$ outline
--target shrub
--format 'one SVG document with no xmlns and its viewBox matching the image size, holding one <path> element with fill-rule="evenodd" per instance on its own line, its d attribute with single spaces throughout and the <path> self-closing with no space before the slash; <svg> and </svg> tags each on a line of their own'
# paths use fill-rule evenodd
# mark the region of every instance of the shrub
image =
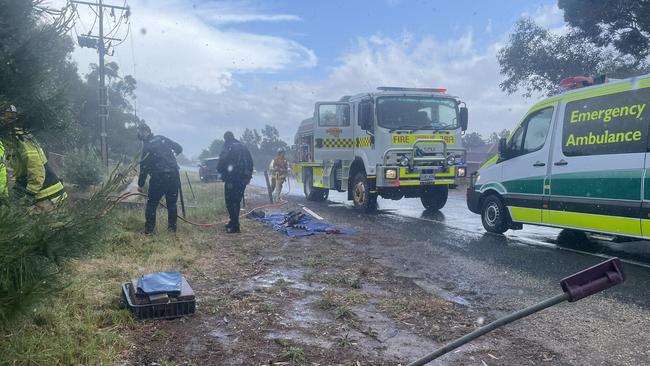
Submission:
<svg viewBox="0 0 650 366">
<path fill-rule="evenodd" d="M 133 169 L 133 164 L 126 171 L 116 169 L 102 186 L 89 198 L 75 203 L 68 199 L 61 208 L 39 214 L 31 208 L 14 201 L 0 205 L 0 329 L 19 314 L 51 292 L 64 287 L 59 281 L 61 272 L 67 260 L 85 255 L 99 243 L 111 229 L 109 211 L 114 205 L 110 195 L 115 192 L 115 188 L 127 178 L 127 172 Z"/>
<path fill-rule="evenodd" d="M 88 146 L 86 147 L 76 148 L 65 156 L 63 167 L 63 176 L 65 181 L 73 184 L 84 190 L 91 186 L 99 184 L 102 180 L 103 176 L 102 161 L 94 147 Z"/>
</svg>

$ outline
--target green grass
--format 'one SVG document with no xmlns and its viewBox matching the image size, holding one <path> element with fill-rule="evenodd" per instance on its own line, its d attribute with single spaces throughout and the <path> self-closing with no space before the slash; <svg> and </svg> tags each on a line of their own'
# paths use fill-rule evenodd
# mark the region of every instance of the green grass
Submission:
<svg viewBox="0 0 650 366">
<path fill-rule="evenodd" d="M 334 311 L 336 320 L 337 319 L 350 319 L 355 317 L 354 313 L 348 306 L 344 305 L 339 305 L 341 306 L 336 307 Z"/>
<path fill-rule="evenodd" d="M 279 356 L 282 360 L 291 362 L 294 364 L 302 364 L 305 360 L 305 356 L 304 351 L 302 348 L 298 347 L 289 347 L 289 348 L 283 351 Z"/>
<path fill-rule="evenodd" d="M 139 325 L 127 310 L 121 308 L 121 284 L 143 273 L 166 270 L 176 270 L 190 273 L 197 267 L 205 252 L 213 249 L 212 231 L 194 228 L 180 223 L 177 236 L 165 232 L 166 214 L 159 212 L 157 225 L 159 234 L 148 237 L 141 234 L 144 224 L 143 209 L 121 209 L 115 212 L 117 224 L 114 233 L 90 256 L 72 261 L 66 264 L 61 275 L 65 288 L 43 300 L 31 311 L 0 330 L 0 365 L 62 365 L 79 364 L 88 365 L 115 364 L 129 346 L 128 334 L 130 329 Z M 222 200 L 219 184 L 210 183 L 194 186 L 198 206 L 191 214 L 193 218 L 213 221 L 223 219 Z M 223 304 L 214 304 L 217 308 Z"/>
</svg>

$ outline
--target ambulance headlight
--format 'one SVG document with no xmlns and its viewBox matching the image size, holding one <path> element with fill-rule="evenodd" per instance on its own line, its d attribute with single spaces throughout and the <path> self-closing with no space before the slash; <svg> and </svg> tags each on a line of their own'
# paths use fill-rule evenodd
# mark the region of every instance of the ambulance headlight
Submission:
<svg viewBox="0 0 650 366">
<path fill-rule="evenodd" d="M 399 160 L 399 164 L 404 167 L 408 166 L 409 165 L 409 161 L 408 157 L 404 156 Z"/>
<path fill-rule="evenodd" d="M 466 167 L 462 166 L 459 166 L 457 169 L 457 176 L 460 177 L 465 177 L 466 175 Z"/>
<path fill-rule="evenodd" d="M 396 179 L 397 177 L 397 169 L 393 168 L 389 168 L 384 171 L 384 175 L 386 179 Z"/>
</svg>

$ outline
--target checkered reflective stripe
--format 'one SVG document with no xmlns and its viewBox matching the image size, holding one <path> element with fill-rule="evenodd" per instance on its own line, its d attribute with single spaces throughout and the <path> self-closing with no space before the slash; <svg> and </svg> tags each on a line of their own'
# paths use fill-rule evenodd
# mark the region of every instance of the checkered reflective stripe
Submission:
<svg viewBox="0 0 650 366">
<path fill-rule="evenodd" d="M 356 140 L 356 147 L 361 148 L 366 148 L 371 146 L 371 137 L 369 136 L 365 136 L 367 137 L 357 137 Z"/>
<path fill-rule="evenodd" d="M 354 146 L 354 139 L 352 138 L 340 138 L 338 139 L 324 139 L 323 142 L 323 147 L 326 148 L 353 148 Z"/>
</svg>

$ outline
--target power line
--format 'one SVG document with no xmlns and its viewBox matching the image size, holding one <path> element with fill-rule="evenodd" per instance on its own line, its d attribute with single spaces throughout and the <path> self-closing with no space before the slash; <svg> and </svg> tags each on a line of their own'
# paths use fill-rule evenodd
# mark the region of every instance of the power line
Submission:
<svg viewBox="0 0 650 366">
<path fill-rule="evenodd" d="M 99 56 L 99 106 L 98 117 L 100 128 L 101 151 L 104 164 L 106 169 L 108 169 L 108 157 L 107 134 L 106 128 L 108 117 L 108 95 L 106 87 L 105 72 L 105 57 L 107 49 L 106 39 L 115 40 L 120 44 L 125 40 L 112 37 L 110 31 L 108 35 L 104 33 L 104 9 L 109 8 L 113 13 L 115 9 L 122 10 L 122 15 L 112 31 L 117 30 L 124 19 L 127 19 L 130 13 L 130 9 L 126 5 L 126 0 L 123 6 L 104 4 L 102 0 L 98 0 L 98 3 L 76 0 L 68 0 L 73 5 L 82 25 L 81 18 L 77 8 L 77 4 L 88 5 L 96 15 L 92 29 L 84 36 L 77 35 L 78 42 L 81 47 L 97 48 Z M 99 19 L 99 27 L 97 36 L 92 35 L 94 24 Z M 95 12 L 95 6 L 98 10 Z M 75 28 L 75 34 L 77 33 Z"/>
</svg>

